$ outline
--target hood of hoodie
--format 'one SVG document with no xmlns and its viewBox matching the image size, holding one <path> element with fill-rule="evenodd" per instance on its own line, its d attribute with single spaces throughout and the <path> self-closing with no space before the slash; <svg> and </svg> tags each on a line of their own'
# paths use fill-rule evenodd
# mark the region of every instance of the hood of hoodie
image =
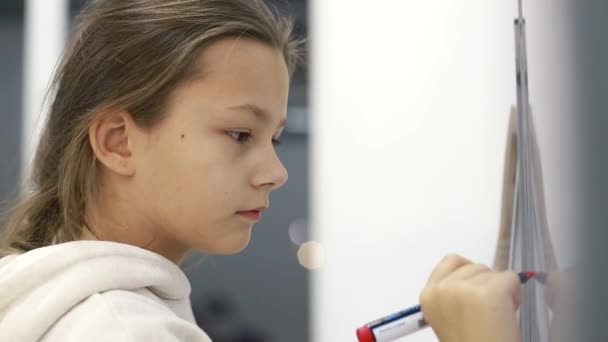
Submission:
<svg viewBox="0 0 608 342">
<path fill-rule="evenodd" d="M 23 341 L 38 340 L 70 309 L 93 294 L 116 289 L 131 290 L 146 288 L 163 300 L 174 301 L 189 301 L 190 283 L 179 266 L 160 255 L 132 245 L 103 241 L 74 241 L 36 249 L 22 254 L 11 255 L 0 259 L 0 341 Z"/>
</svg>

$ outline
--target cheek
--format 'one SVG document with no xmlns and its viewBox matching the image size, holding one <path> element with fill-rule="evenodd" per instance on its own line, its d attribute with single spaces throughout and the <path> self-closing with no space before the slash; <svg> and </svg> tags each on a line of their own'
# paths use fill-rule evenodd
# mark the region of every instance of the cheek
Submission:
<svg viewBox="0 0 608 342">
<path fill-rule="evenodd" d="M 158 193 L 160 197 L 165 199 L 165 205 L 169 204 L 172 209 L 173 214 L 183 216 L 189 219 L 213 216 L 214 211 L 221 215 L 222 210 L 231 209 L 234 193 L 235 182 L 231 180 L 233 176 L 226 155 L 214 153 L 212 147 L 200 148 L 200 144 L 190 144 L 184 142 L 171 149 L 165 150 L 166 156 L 160 158 L 156 166 L 160 176 Z"/>
<path fill-rule="evenodd" d="M 214 135 L 200 134 L 186 131 L 182 132 L 173 132 L 173 136 L 165 136 L 149 147 L 140 187 L 150 203 L 151 214 L 170 225 L 175 224 L 188 226 L 220 219 L 242 207 L 244 198 L 242 189 L 244 182 L 242 172 L 243 167 L 238 165 L 239 160 L 220 137 Z M 186 135 L 182 139 L 181 134 Z"/>
<path fill-rule="evenodd" d="M 177 180 L 182 177 L 181 173 L 185 166 L 179 154 L 179 149 L 161 140 L 149 147 L 145 155 L 143 164 L 138 171 L 141 175 L 146 186 L 157 192 L 168 191 L 178 185 Z"/>
<path fill-rule="evenodd" d="M 230 183 L 226 181 L 226 174 L 213 166 L 206 165 L 205 169 L 200 172 L 189 172 L 177 180 L 175 188 L 180 190 L 175 192 L 175 196 L 171 201 L 170 205 L 162 209 L 165 215 L 164 219 L 168 226 L 183 237 L 187 237 L 194 233 L 198 236 L 215 236 L 218 230 L 221 231 L 227 222 L 227 219 L 240 209 L 235 192 Z"/>
<path fill-rule="evenodd" d="M 190 170 L 186 171 L 180 181 L 180 186 L 186 198 L 201 209 L 205 208 L 213 210 L 221 210 L 223 207 L 230 206 L 234 200 L 235 194 L 235 182 L 230 181 L 231 177 L 229 171 L 214 164 L 204 163 L 195 171 Z"/>
</svg>

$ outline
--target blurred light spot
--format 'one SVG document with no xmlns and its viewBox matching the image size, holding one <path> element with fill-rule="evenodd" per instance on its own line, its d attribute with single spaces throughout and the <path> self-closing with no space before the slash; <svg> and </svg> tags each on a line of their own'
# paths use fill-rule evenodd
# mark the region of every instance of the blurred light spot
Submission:
<svg viewBox="0 0 608 342">
<path fill-rule="evenodd" d="M 289 225 L 288 231 L 291 241 L 295 244 L 299 246 L 303 244 L 308 238 L 307 222 L 303 219 L 296 219 Z"/>
<path fill-rule="evenodd" d="M 297 256 L 300 264 L 305 268 L 312 270 L 320 268 L 323 264 L 325 260 L 325 253 L 323 245 L 321 243 L 314 241 L 309 241 L 302 244 L 297 252 Z"/>
</svg>

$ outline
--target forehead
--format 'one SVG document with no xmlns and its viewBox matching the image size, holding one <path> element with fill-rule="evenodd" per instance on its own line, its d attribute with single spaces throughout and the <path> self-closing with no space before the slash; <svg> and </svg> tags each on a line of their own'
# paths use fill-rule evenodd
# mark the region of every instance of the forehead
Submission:
<svg viewBox="0 0 608 342">
<path fill-rule="evenodd" d="M 241 86 L 246 88 L 253 85 L 260 90 L 274 90 L 287 89 L 289 85 L 289 76 L 287 67 L 281 51 L 265 43 L 252 39 L 240 37 L 241 38 L 224 38 L 212 43 L 203 50 L 196 61 L 193 76 L 197 80 L 202 80 L 210 85 L 237 87 Z"/>
<path fill-rule="evenodd" d="M 273 118 L 269 121 L 279 121 L 284 119 L 287 106 L 289 87 L 289 73 L 281 51 L 271 46 L 261 42 L 245 38 L 225 38 L 212 43 L 204 49 L 197 58 L 193 73 L 173 92 L 171 102 L 183 109 L 188 108 L 197 113 L 206 112 L 219 113 L 230 107 L 246 105 L 253 107 L 261 108 Z"/>
</svg>

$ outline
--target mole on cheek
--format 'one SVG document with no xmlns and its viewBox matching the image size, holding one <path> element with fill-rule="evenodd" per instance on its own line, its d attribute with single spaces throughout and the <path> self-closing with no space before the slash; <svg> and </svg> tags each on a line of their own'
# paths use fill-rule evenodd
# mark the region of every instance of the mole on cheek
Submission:
<svg viewBox="0 0 608 342">
<path fill-rule="evenodd" d="M 181 139 L 184 139 L 185 135 L 186 134 L 181 134 Z"/>
</svg>

